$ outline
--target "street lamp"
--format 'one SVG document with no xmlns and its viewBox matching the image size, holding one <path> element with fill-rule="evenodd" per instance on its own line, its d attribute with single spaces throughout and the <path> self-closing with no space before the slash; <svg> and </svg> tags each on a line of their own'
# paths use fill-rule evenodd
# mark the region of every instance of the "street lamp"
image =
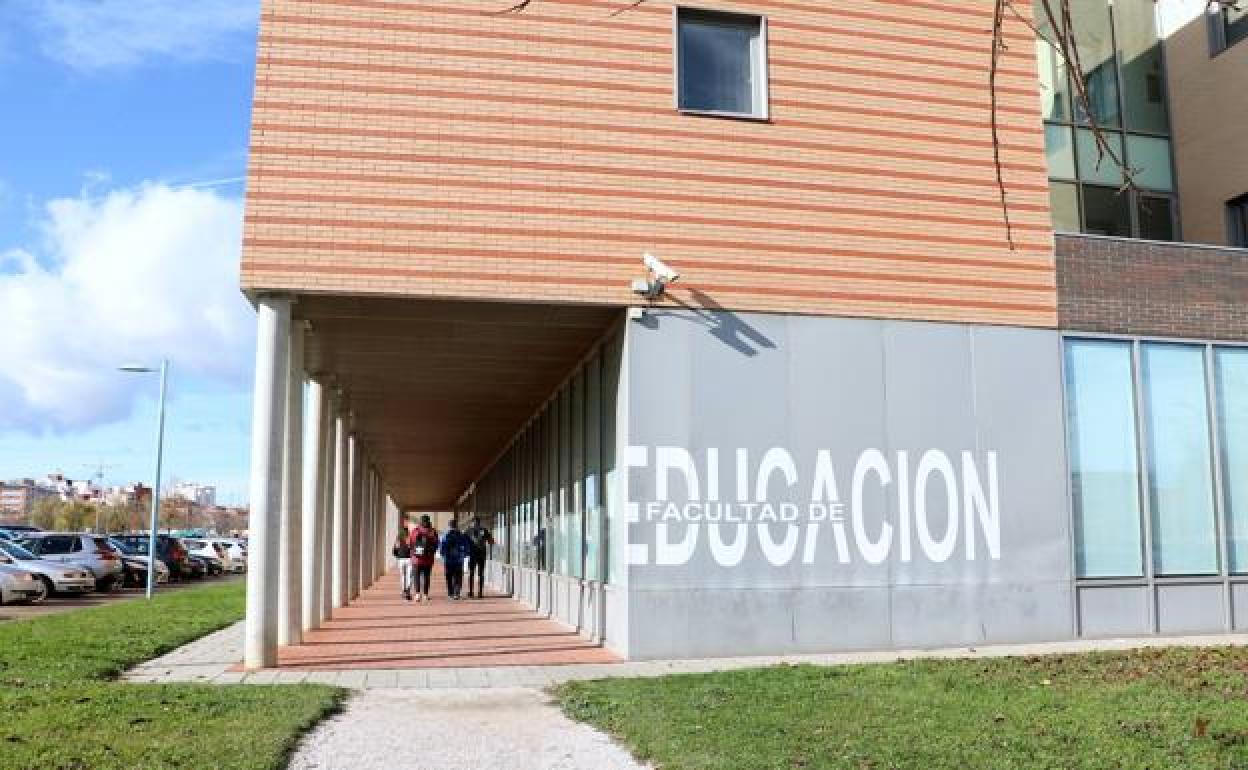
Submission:
<svg viewBox="0 0 1248 770">
<path fill-rule="evenodd" d="M 146 598 L 151 599 L 155 585 L 158 517 L 160 501 L 160 491 L 163 451 L 163 441 L 168 360 L 166 359 L 161 362 L 159 369 L 133 364 L 120 367 L 120 371 L 132 373 L 160 373 L 160 391 L 158 411 L 157 447 L 156 456 L 155 481 L 152 490 L 152 503 L 150 519 L 148 548 L 149 554 L 146 582 Z"/>
</svg>

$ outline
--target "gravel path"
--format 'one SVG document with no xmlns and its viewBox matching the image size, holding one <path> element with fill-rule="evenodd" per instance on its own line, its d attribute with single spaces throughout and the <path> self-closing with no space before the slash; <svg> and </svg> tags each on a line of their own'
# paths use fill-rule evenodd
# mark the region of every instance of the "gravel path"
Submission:
<svg viewBox="0 0 1248 770">
<path fill-rule="evenodd" d="M 543 694 L 534 689 L 507 689 L 431 691 L 399 690 L 369 690 L 353 696 L 344 713 L 322 724 L 303 739 L 290 765 L 291 770 L 386 770 L 470 768 L 484 770 L 648 770 L 604 735 L 566 718 Z"/>
</svg>

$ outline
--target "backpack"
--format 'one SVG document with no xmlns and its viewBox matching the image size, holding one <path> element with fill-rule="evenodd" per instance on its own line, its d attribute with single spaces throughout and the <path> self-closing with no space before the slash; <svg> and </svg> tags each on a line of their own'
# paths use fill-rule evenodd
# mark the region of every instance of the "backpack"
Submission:
<svg viewBox="0 0 1248 770">
<path fill-rule="evenodd" d="M 432 556 L 437 550 L 437 537 L 431 530 L 419 531 L 412 542 L 411 556 L 420 559 L 426 559 Z M 432 539 L 432 545 L 429 543 Z"/>
<path fill-rule="evenodd" d="M 408 538 L 396 538 L 392 553 L 394 557 L 400 559 L 408 559 L 411 555 L 411 548 Z"/>
</svg>

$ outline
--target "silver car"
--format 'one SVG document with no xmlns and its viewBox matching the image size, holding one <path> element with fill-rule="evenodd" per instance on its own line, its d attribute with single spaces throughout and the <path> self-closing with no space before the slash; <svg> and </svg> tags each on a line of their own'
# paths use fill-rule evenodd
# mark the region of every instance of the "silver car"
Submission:
<svg viewBox="0 0 1248 770">
<path fill-rule="evenodd" d="M 5 563 L 0 563 L 0 605 L 18 602 L 40 602 L 47 596 L 45 585 L 31 572 L 20 567 Z"/>
<path fill-rule="evenodd" d="M 0 540 L 0 563 L 18 566 L 31 572 L 42 581 L 48 593 L 81 594 L 95 591 L 95 579 L 92 573 L 84 567 L 77 565 L 40 559 L 28 550 L 14 542 Z"/>
<path fill-rule="evenodd" d="M 85 567 L 93 575 L 97 590 L 106 591 L 123 584 L 123 565 L 120 553 L 108 542 L 108 537 L 79 533 L 38 532 L 26 534 L 19 543 L 40 559 Z"/>
</svg>

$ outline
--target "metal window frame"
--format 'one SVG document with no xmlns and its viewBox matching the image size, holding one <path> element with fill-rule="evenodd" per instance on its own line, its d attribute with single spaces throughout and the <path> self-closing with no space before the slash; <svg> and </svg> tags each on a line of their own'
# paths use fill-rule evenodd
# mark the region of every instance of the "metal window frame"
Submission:
<svg viewBox="0 0 1248 770">
<path fill-rule="evenodd" d="M 1217 373 L 1216 354 L 1219 349 L 1248 350 L 1248 342 L 1241 342 L 1156 336 L 1137 336 L 1063 329 L 1060 333 L 1064 412 L 1069 421 L 1069 394 L 1066 387 L 1066 345 L 1069 340 L 1101 340 L 1130 343 L 1132 353 L 1132 385 L 1136 412 L 1137 482 L 1139 489 L 1144 575 L 1140 577 L 1082 577 L 1078 575 L 1076 558 L 1078 531 L 1073 501 L 1073 480 L 1068 458 L 1067 478 L 1069 523 L 1071 530 L 1071 559 L 1074 593 L 1072 602 L 1073 624 L 1077 635 L 1083 636 L 1080 624 L 1080 589 L 1099 587 L 1139 587 L 1147 589 L 1148 627 L 1153 634 L 1160 633 L 1159 614 L 1159 592 L 1165 586 L 1220 586 L 1222 594 L 1223 631 L 1235 631 L 1234 586 L 1248 586 L 1248 572 L 1232 573 L 1229 555 L 1230 510 L 1227 502 L 1222 453 L 1222 433 L 1216 377 Z M 1181 344 L 1201 349 L 1205 383 L 1208 441 L 1211 465 L 1212 493 L 1218 568 L 1216 573 L 1205 575 L 1158 576 L 1155 572 L 1152 549 L 1152 502 L 1149 493 L 1149 450 L 1140 352 L 1144 344 Z M 1067 458 L 1071 457 L 1069 422 L 1066 432 Z"/>
<path fill-rule="evenodd" d="M 770 104 L 769 43 L 768 18 L 765 14 L 686 5 L 672 5 L 672 37 L 673 107 L 679 113 L 688 115 L 760 122 L 771 122 Z M 756 86 L 755 96 L 760 102 L 758 112 L 741 112 L 697 109 L 683 107 L 681 103 L 681 73 L 683 69 L 683 56 L 680 40 L 681 14 L 698 15 L 711 18 L 718 17 L 729 19 L 758 21 L 759 60 L 756 65 L 759 82 Z"/>
</svg>

